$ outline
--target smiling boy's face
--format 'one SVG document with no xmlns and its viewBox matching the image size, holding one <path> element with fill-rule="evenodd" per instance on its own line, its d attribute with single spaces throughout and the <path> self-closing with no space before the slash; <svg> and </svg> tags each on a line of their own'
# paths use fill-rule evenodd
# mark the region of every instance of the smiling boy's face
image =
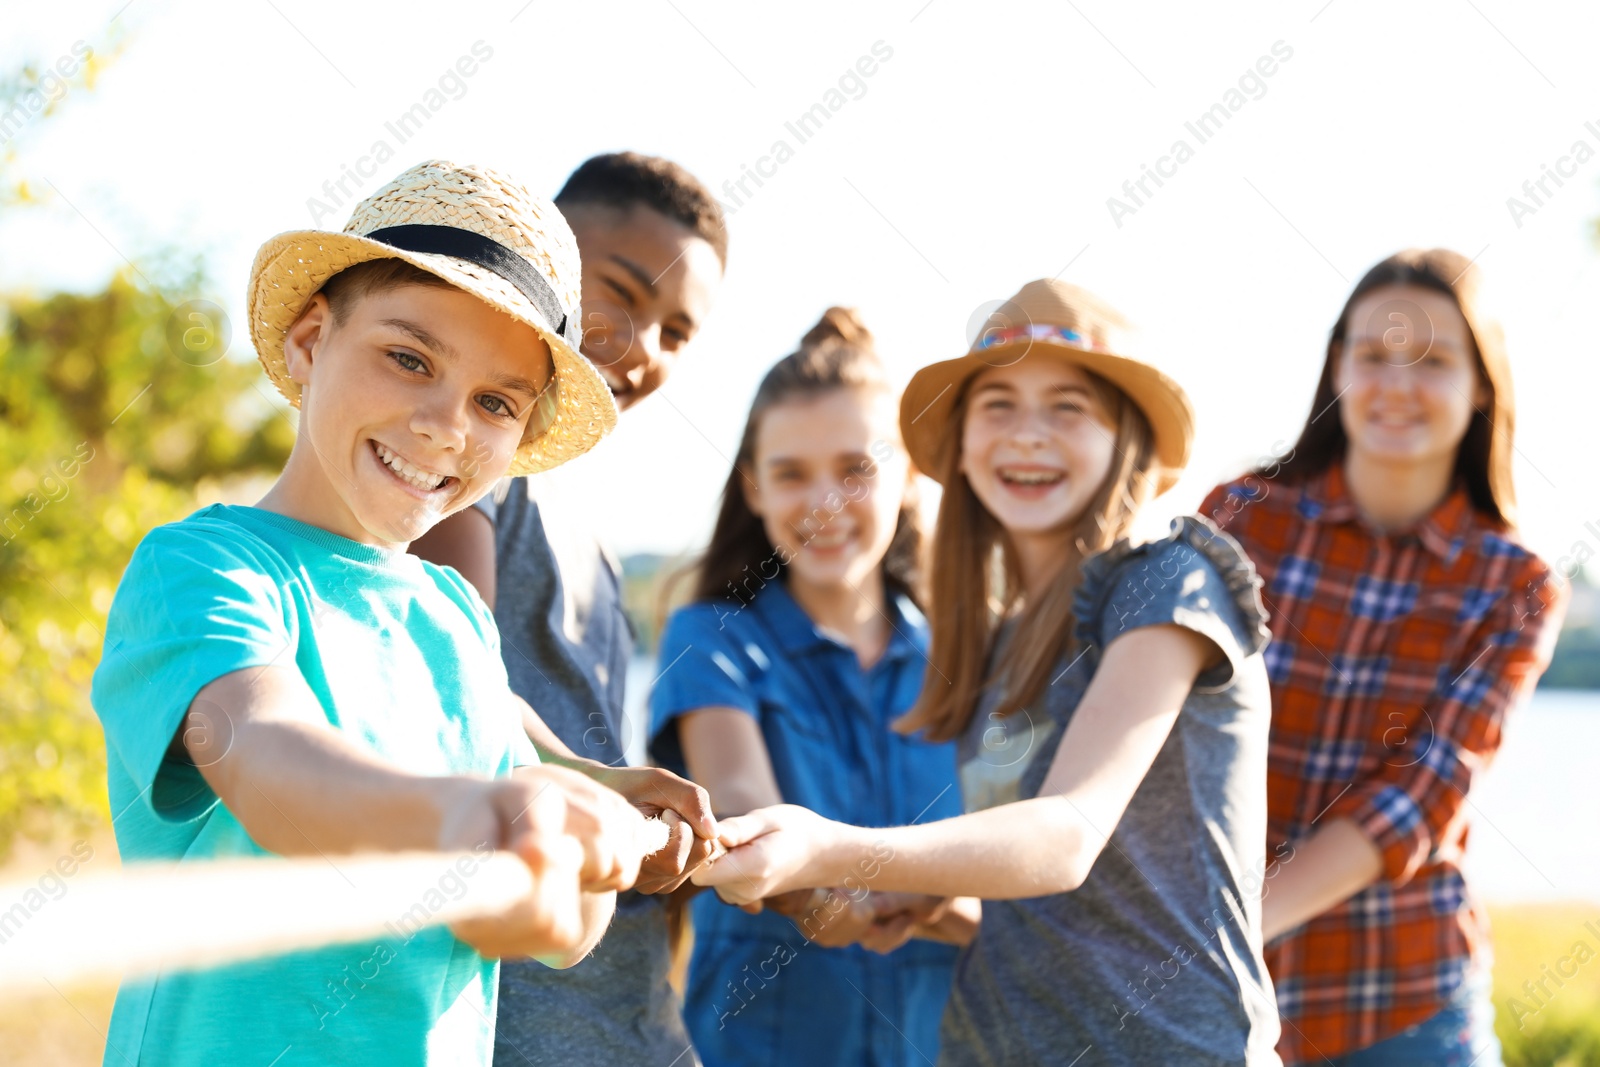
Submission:
<svg viewBox="0 0 1600 1067">
<path fill-rule="evenodd" d="M 458 288 L 406 285 L 361 296 L 338 322 L 320 292 L 285 337 L 285 353 L 290 375 L 301 387 L 301 416 L 297 440 L 284 473 L 263 505 L 356 541 L 402 548 L 446 516 L 477 501 L 505 473 L 523 437 L 538 395 L 553 374 L 549 348 L 533 329 Z"/>
<path fill-rule="evenodd" d="M 626 410 L 663 385 L 681 353 L 705 321 L 722 278 L 722 264 L 711 244 L 683 224 L 641 204 L 625 208 L 583 203 L 563 208 L 578 243 L 582 264 L 583 352 L 607 382 L 620 409 Z"/>
</svg>

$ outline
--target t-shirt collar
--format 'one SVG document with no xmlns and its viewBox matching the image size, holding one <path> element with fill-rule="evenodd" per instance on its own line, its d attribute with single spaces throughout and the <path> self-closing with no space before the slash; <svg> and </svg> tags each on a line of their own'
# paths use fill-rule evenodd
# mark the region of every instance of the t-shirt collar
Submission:
<svg viewBox="0 0 1600 1067">
<path fill-rule="evenodd" d="M 751 607 L 770 628 L 779 646 L 787 653 L 807 652 L 822 646 L 845 647 L 841 641 L 818 627 L 792 597 L 784 581 L 778 580 L 770 583 L 757 594 Z M 889 641 L 880 663 L 895 660 L 914 654 L 916 650 L 909 633 L 921 615 L 904 595 L 891 593 L 887 598 L 886 613 L 891 625 Z"/>
<path fill-rule="evenodd" d="M 1423 546 L 1446 563 L 1452 563 L 1463 546 L 1472 515 L 1472 507 L 1464 486 L 1458 481 L 1444 500 L 1411 530 L 1404 532 L 1416 536 Z M 1307 519 L 1328 524 L 1358 523 L 1366 528 L 1348 488 L 1342 461 L 1336 460 L 1322 473 L 1305 484 L 1299 506 L 1300 514 Z"/>
<path fill-rule="evenodd" d="M 380 566 L 389 565 L 411 566 L 407 561 L 409 554 L 404 549 L 378 546 L 356 541 L 285 515 L 254 506 L 218 504 L 213 506 L 234 521 L 246 524 L 255 523 L 275 527 L 305 540 L 332 554 L 361 563 Z"/>
</svg>

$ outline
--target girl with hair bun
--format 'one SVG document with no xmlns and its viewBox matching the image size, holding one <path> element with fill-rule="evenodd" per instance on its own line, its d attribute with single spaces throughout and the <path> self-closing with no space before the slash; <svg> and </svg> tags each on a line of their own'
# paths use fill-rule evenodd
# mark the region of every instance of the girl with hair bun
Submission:
<svg viewBox="0 0 1600 1067">
<path fill-rule="evenodd" d="M 691 602 L 671 616 L 658 655 L 665 668 L 651 697 L 653 755 L 707 788 L 718 815 L 736 815 L 778 803 L 799 804 L 834 819 L 880 828 L 945 818 L 960 812 L 954 747 L 900 735 L 890 725 L 917 704 L 927 663 L 928 628 L 920 610 L 919 529 L 910 463 L 897 426 L 897 397 L 874 350 L 872 336 L 853 310 L 831 307 L 804 337 L 798 350 L 771 367 L 756 393 L 708 547 L 695 568 Z M 734 908 L 706 893 L 692 904 L 695 941 L 686 990 L 686 1022 L 706 1067 L 748 1063 L 810 1065 L 821 1063 L 919 1064 L 933 1060 L 957 949 L 947 942 L 967 939 L 976 920 L 976 901 L 871 892 L 866 879 L 852 879 Z"/>
<path fill-rule="evenodd" d="M 1268 637 L 1254 571 L 1236 543 L 1198 516 L 1175 520 L 1167 537 L 1134 545 L 1129 536 L 1141 506 L 1176 480 L 1193 444 L 1194 416 L 1181 386 L 1152 365 L 1125 354 L 1126 322 L 1096 295 L 1054 279 L 1031 282 L 995 312 L 966 355 L 922 368 L 907 387 L 901 408 L 901 432 L 914 463 L 944 485 L 930 568 L 931 649 L 922 699 L 895 727 L 957 742 L 964 815 L 879 830 L 786 804 L 719 822 L 726 855 L 690 876 L 736 904 L 858 875 L 874 889 L 980 897 L 983 920 L 956 965 L 936 1061 L 947 1067 L 1065 1065 L 1277 1067 L 1278 1019 L 1261 952 L 1261 845 L 1266 827 L 1265 767 L 1270 710 L 1262 650 Z"/>
</svg>

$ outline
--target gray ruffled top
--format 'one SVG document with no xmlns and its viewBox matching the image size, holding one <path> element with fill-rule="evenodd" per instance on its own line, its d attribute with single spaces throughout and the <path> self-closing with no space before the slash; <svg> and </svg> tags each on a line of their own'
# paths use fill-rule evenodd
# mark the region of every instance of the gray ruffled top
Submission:
<svg viewBox="0 0 1600 1067">
<path fill-rule="evenodd" d="M 1276 1064 L 1277 1012 L 1261 951 L 1260 900 L 1267 869 L 1265 771 L 1270 710 L 1268 682 L 1260 654 L 1270 638 L 1255 569 L 1234 540 L 1201 517 L 1175 519 L 1167 537 L 1137 545 L 1124 541 L 1082 562 L 1075 598 L 1074 641 L 1041 698 L 1005 719 L 995 715 L 1000 693 L 986 693 L 959 745 L 962 788 L 967 811 L 1036 796 L 1106 647 L 1120 635 L 1146 625 L 1179 625 L 1214 642 L 1223 657 L 1197 679 L 1168 737 L 1082 887 L 1072 892 L 1022 900 L 984 902 L 981 931 L 962 957 L 942 1031 L 942 1064 L 1067 1064 L 1086 1051 L 1082 1064 Z M 1012 633 L 1003 626 L 992 654 L 997 657 Z"/>
</svg>

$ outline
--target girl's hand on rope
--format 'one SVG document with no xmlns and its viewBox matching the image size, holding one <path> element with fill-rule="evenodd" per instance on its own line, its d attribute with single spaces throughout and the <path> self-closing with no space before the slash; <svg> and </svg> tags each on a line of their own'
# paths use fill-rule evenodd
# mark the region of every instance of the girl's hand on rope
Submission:
<svg viewBox="0 0 1600 1067">
<path fill-rule="evenodd" d="M 691 877 L 696 884 L 715 888 L 724 901 L 738 905 L 750 904 L 798 889 L 830 884 L 835 880 L 820 868 L 827 865 L 821 861 L 837 840 L 842 827 L 799 805 L 782 804 L 756 810 L 746 815 L 721 820 L 718 837 L 729 852 L 711 864 L 696 871 Z"/>
</svg>

